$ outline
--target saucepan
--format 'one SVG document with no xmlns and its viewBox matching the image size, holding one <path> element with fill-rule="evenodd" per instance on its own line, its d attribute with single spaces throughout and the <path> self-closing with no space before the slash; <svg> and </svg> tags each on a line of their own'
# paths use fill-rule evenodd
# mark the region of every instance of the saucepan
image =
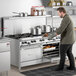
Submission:
<svg viewBox="0 0 76 76">
<path fill-rule="evenodd" d="M 34 35 L 41 35 L 42 33 L 42 31 L 41 26 L 36 26 L 32 28 L 31 29 L 31 34 Z"/>
<path fill-rule="evenodd" d="M 67 1 L 66 6 L 73 6 L 73 5 L 72 1 Z"/>
<path fill-rule="evenodd" d="M 49 25 L 43 25 L 42 28 L 43 33 L 48 33 L 52 31 L 51 26 Z"/>
<path fill-rule="evenodd" d="M 27 13 L 21 12 L 22 13 L 13 12 L 14 14 L 18 14 L 20 16 L 18 17 L 23 17 L 27 16 Z"/>
</svg>

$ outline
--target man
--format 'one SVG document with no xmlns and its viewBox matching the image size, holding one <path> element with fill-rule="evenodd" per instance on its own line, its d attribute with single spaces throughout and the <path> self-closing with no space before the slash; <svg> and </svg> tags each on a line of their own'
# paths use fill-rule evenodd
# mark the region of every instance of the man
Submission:
<svg viewBox="0 0 76 76">
<path fill-rule="evenodd" d="M 60 26 L 56 31 L 57 35 L 61 34 L 60 47 L 60 62 L 58 68 L 57 67 L 56 71 L 59 71 L 64 69 L 65 59 L 66 55 L 67 55 L 69 60 L 70 66 L 66 68 L 69 70 L 75 70 L 75 66 L 74 59 L 72 52 L 72 46 L 75 41 L 74 38 L 74 34 L 73 25 L 72 21 L 69 16 L 66 12 L 66 11 L 63 7 L 59 7 L 57 10 L 58 14 L 62 19 L 63 17 L 63 19 Z"/>
</svg>

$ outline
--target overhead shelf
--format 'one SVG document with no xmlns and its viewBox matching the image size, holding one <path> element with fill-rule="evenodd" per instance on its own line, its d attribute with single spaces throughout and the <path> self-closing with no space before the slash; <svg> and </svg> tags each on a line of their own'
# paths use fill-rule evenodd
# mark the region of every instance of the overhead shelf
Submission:
<svg viewBox="0 0 76 76">
<path fill-rule="evenodd" d="M 51 7 L 44 7 L 47 8 L 60 8 L 58 7 L 70 8 L 76 9 L 76 6 L 55 6 Z"/>
<path fill-rule="evenodd" d="M 51 16 L 54 18 L 61 18 L 58 16 Z"/>
</svg>

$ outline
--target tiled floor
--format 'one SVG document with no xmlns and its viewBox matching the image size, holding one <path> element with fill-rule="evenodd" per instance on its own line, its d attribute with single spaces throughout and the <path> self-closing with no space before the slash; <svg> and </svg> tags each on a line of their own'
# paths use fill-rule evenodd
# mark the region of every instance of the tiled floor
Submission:
<svg viewBox="0 0 76 76">
<path fill-rule="evenodd" d="M 43 64 L 42 64 L 31 66 L 22 68 L 21 71 L 22 72 L 23 71 L 35 69 L 43 67 L 51 66 L 57 64 L 55 63 L 53 64 L 47 63 Z M 12 65 L 12 69 L 8 72 L 8 76 L 25 76 L 23 75 L 19 72 L 18 68 L 17 68 L 13 66 Z"/>
<path fill-rule="evenodd" d="M 35 69 L 43 67 L 50 66 L 58 64 L 59 63 L 46 63 L 44 64 L 35 65 L 33 66 L 25 67 L 21 69 L 21 72 L 24 71 L 28 70 Z M 17 67 L 12 66 L 10 71 L 8 72 L 8 76 L 25 76 L 23 75 L 19 72 L 19 71 Z M 68 64 L 68 62 L 67 60 L 65 64 Z M 7 75 L 3 75 L 1 76 L 5 76 Z M 76 76 L 75 74 L 74 76 Z"/>
</svg>

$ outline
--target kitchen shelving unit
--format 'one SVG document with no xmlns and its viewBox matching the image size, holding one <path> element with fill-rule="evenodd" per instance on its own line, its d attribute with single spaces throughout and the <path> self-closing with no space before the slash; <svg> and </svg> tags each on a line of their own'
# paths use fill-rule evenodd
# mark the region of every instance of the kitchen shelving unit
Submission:
<svg viewBox="0 0 76 76">
<path fill-rule="evenodd" d="M 44 8 L 46 9 L 46 14 L 47 14 L 51 15 L 49 17 L 51 16 L 51 22 L 52 28 L 55 27 L 60 27 L 58 26 L 57 26 L 58 24 L 59 26 L 62 19 L 58 16 L 57 12 L 57 8 L 62 7 L 64 7 L 67 11 L 67 13 L 71 16 L 76 16 L 76 6 L 55 6 L 53 7 L 48 7 Z M 58 22 L 56 26 L 56 18 Z M 48 17 L 47 16 L 47 18 L 48 18 Z M 55 19 L 55 20 L 54 21 L 54 19 Z"/>
</svg>

